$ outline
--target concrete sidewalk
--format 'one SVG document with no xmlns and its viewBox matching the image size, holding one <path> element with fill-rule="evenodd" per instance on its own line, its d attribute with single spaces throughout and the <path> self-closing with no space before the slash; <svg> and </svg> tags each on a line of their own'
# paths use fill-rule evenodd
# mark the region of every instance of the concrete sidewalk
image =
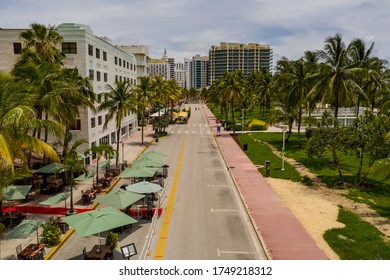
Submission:
<svg viewBox="0 0 390 280">
<path fill-rule="evenodd" d="M 45 248 L 46 254 L 46 259 L 82 259 L 81 252 L 81 246 L 91 243 L 96 245 L 96 237 L 86 238 L 82 238 L 72 230 L 62 236 L 61 242 L 58 246 L 51 248 Z M 120 147 L 119 156 L 119 162 L 122 163 L 122 158 L 130 164 L 153 143 L 153 134 L 154 132 L 150 126 L 146 126 L 144 130 L 144 144 L 141 143 L 142 137 L 141 130 L 137 130 L 127 138 L 123 140 L 124 144 Z M 5 239 L 1 240 L 0 255 L 0 259 L 16 259 L 16 246 L 21 244 L 23 248 L 32 243 L 36 243 L 36 234 L 35 232 L 25 239 Z M 74 207 L 77 209 L 93 209 L 100 206 L 96 203 L 85 205 L 81 203 L 82 190 L 92 189 L 94 178 L 91 178 L 84 181 L 78 182 L 73 189 L 73 195 Z M 106 191 L 118 188 L 124 183 L 130 183 L 128 179 L 117 179 L 113 180 L 111 186 L 106 190 L 97 195 L 99 196 L 103 195 Z M 50 196 L 44 195 L 35 194 L 31 198 L 25 205 L 36 205 Z M 27 214 L 27 218 L 37 218 L 47 221 L 52 215 Z M 105 168 L 99 168 L 99 178 L 104 177 Z M 119 246 L 129 241 L 123 236 L 119 241 Z M 64 202 L 62 202 L 51 207 L 64 207 Z M 96 169 L 96 162 L 95 161 L 88 169 Z M 38 232 L 41 238 L 42 229 L 41 227 Z M 143 220 L 136 227 L 142 227 Z M 65 191 L 70 191 L 69 187 L 65 187 Z M 115 158 L 110 161 L 115 165 Z M 69 198 L 67 201 L 67 208 L 69 208 Z M 122 146 L 124 149 L 122 152 Z"/>
<path fill-rule="evenodd" d="M 318 246 L 302 225 L 297 219 L 288 207 L 284 205 L 272 188 L 258 171 L 254 165 L 227 131 L 222 130 L 221 135 L 216 137 L 217 142 L 238 189 L 244 203 L 261 240 L 263 241 L 271 259 L 278 260 L 324 260 L 329 259 L 323 251 Z M 202 103 L 202 108 L 206 118 L 215 134 L 216 132 L 216 118 L 206 105 Z"/>
</svg>

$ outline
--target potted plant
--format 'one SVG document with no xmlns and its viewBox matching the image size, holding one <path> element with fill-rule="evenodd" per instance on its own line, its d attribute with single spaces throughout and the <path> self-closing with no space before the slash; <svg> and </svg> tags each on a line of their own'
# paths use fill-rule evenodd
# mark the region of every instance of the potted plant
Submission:
<svg viewBox="0 0 390 280">
<path fill-rule="evenodd" d="M 117 248 L 118 244 L 118 234 L 113 232 L 109 232 L 106 238 L 106 241 L 105 245 L 107 245 L 111 251 L 113 251 Z"/>
<path fill-rule="evenodd" d="M 49 221 L 44 224 L 43 225 L 42 242 L 46 244 L 47 247 L 52 247 L 56 245 L 60 242 L 61 238 L 62 232 L 60 228 L 57 223 L 52 223 Z"/>
</svg>

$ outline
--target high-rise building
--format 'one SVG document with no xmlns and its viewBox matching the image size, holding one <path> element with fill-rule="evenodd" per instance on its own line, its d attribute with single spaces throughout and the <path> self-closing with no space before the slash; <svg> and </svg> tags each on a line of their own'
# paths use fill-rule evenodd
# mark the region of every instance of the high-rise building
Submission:
<svg viewBox="0 0 390 280">
<path fill-rule="evenodd" d="M 212 46 L 209 51 L 210 67 L 210 82 L 217 80 L 223 76 L 225 72 L 231 73 L 237 70 L 241 71 L 246 74 L 264 69 L 270 72 L 272 65 L 273 58 L 272 49 L 269 45 L 262 45 L 255 43 L 244 44 L 240 43 L 231 43 L 221 42 L 219 46 Z"/>
<path fill-rule="evenodd" d="M 186 88 L 186 75 L 185 64 L 182 62 L 176 62 L 175 65 L 174 73 L 175 79 L 181 88 Z"/>
<path fill-rule="evenodd" d="M 197 56 L 194 56 L 190 63 L 190 68 L 189 66 L 190 72 L 190 82 L 191 88 L 200 89 L 205 88 L 209 86 L 209 58 L 206 56 L 195 55 Z"/>
<path fill-rule="evenodd" d="M 104 98 L 104 93 L 109 90 L 108 85 L 114 86 L 115 81 L 119 81 L 126 80 L 133 84 L 136 84 L 137 76 L 136 57 L 132 54 L 128 54 L 112 45 L 111 40 L 105 37 L 96 37 L 89 26 L 72 23 L 65 23 L 57 26 L 57 31 L 63 38 L 61 49 L 66 56 L 64 63 L 64 67 L 71 68 L 77 67 L 79 74 L 83 77 L 88 77 L 92 83 L 93 89 L 97 97 L 95 107 L 99 106 Z M 95 112 L 89 109 L 81 109 L 79 119 L 75 120 L 75 125 L 71 131 L 73 137 L 73 141 L 80 139 L 86 139 L 89 143 L 80 147 L 81 152 L 94 145 L 98 145 L 104 143 L 112 145 L 126 138 L 137 129 L 137 118 L 136 114 L 131 113 L 123 118 L 120 133 L 120 138 L 117 140 L 115 120 L 110 121 L 106 129 L 103 129 L 103 125 L 107 116 L 107 111 Z M 27 29 L 0 29 L 0 71 L 7 72 L 11 71 L 14 65 L 20 57 L 20 51 L 23 46 L 19 34 Z M 88 158 L 86 163 L 90 162 L 90 158 Z"/>
<path fill-rule="evenodd" d="M 165 80 L 169 80 L 171 76 L 171 68 L 169 63 L 164 59 L 159 59 L 149 58 L 150 76 L 159 75 L 163 76 Z"/>
</svg>

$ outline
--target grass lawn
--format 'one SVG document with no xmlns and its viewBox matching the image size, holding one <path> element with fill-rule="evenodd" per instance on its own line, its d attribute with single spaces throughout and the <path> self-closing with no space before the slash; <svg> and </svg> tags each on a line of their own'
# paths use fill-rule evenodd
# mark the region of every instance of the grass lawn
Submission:
<svg viewBox="0 0 390 280">
<path fill-rule="evenodd" d="M 341 259 L 356 260 L 360 259 L 371 260 L 378 256 L 383 259 L 390 259 L 390 244 L 384 240 L 383 235 L 376 228 L 353 213 L 340 208 L 338 220 L 345 224 L 345 228 L 337 228 L 329 230 L 324 234 L 324 238 Z M 283 145 L 282 141 L 283 137 L 281 133 L 251 132 L 253 133 L 243 134 L 238 137 L 241 144 L 247 143 L 248 147 L 247 156 L 256 164 L 260 164 L 264 165 L 265 160 L 271 160 L 271 169 L 270 176 L 273 177 L 298 181 L 302 179 L 296 170 L 285 162 L 285 171 L 281 171 L 281 159 L 272 153 L 269 147 L 262 142 L 267 142 L 281 151 Z M 361 188 L 349 187 L 347 197 L 353 200 L 365 203 L 375 210 L 382 216 L 390 219 L 390 179 L 379 178 L 372 174 L 367 177 L 365 185 Z M 317 174 L 328 187 L 333 188 L 342 188 L 336 184 L 339 181 L 337 169 L 332 162 L 330 153 L 324 159 L 308 158 L 306 154 L 305 149 L 298 146 L 297 133 L 293 133 L 290 138 L 289 142 L 285 144 L 285 153 L 286 157 L 292 158 L 306 166 L 313 173 Z M 341 159 L 343 172 L 345 181 L 352 182 L 358 167 L 358 161 L 355 156 L 347 155 L 342 155 Z M 302 143 L 304 148 L 306 140 L 304 132 L 301 136 Z M 264 174 L 264 169 L 260 169 L 261 173 Z"/>
<path fill-rule="evenodd" d="M 360 217 L 353 213 L 342 208 L 339 208 L 338 221 L 346 225 L 342 228 L 336 228 L 328 230 L 324 233 L 324 238 L 327 242 L 342 260 L 374 260 L 377 255 L 382 259 L 386 260 L 390 260 L 390 243 L 385 241 L 382 233 L 377 230 L 374 226 L 367 222 L 363 221 Z"/>
</svg>

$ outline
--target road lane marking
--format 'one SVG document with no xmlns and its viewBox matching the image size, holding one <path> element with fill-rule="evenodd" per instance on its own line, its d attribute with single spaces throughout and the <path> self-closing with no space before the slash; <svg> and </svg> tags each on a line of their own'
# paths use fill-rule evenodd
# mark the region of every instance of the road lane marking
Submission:
<svg viewBox="0 0 390 280">
<path fill-rule="evenodd" d="M 154 256 L 154 260 L 162 260 L 164 256 L 165 247 L 168 233 L 170 225 L 171 218 L 174 207 L 175 199 L 179 181 L 181 168 L 183 160 L 186 143 L 187 135 L 184 135 L 182 146 L 179 157 L 176 170 L 173 181 L 171 190 L 170 191 L 166 209 L 165 208 L 165 212 L 157 245 L 156 252 Z"/>
<path fill-rule="evenodd" d="M 255 254 L 255 252 L 245 251 L 222 251 L 218 249 L 220 248 L 217 248 L 217 254 L 219 258 L 221 255 L 222 254 Z"/>
<path fill-rule="evenodd" d="M 213 187 L 211 188 L 215 187 L 230 188 L 230 186 L 228 185 L 219 184 L 219 185 L 208 184 L 207 186 L 209 187 Z"/>
<path fill-rule="evenodd" d="M 215 209 L 211 208 L 211 213 L 218 212 L 238 212 L 238 210 L 230 209 Z"/>
</svg>

